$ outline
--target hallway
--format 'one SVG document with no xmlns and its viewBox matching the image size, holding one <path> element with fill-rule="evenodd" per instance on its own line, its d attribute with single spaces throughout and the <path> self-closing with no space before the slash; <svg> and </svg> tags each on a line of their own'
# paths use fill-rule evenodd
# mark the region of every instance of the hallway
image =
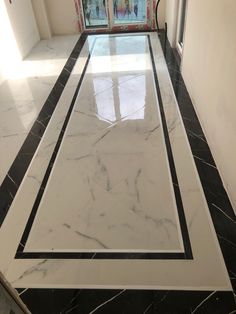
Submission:
<svg viewBox="0 0 236 314">
<path fill-rule="evenodd" d="M 197 128 L 199 123 L 195 114 L 170 47 L 167 52 L 168 69 L 157 32 L 131 34 L 97 35 L 64 38 L 69 44 L 64 46 L 64 55 L 73 50 L 52 91 L 42 108 L 37 109 L 35 122 L 28 125 L 30 129 L 18 155 L 10 136 L 9 143 L 13 149 L 1 170 L 2 175 L 1 196 L 1 221 L 0 247 L 1 253 L 0 267 L 7 279 L 21 294 L 22 299 L 33 313 L 124 313 L 164 313 L 229 313 L 234 313 L 235 305 L 229 273 L 233 268 L 233 238 L 235 218 L 203 134 Z M 62 41 L 57 44 L 54 38 L 54 48 L 50 40 L 45 47 L 38 45 L 27 59 L 31 61 L 35 53 L 39 59 L 47 58 L 49 53 L 56 55 L 57 49 L 62 53 Z M 22 83 L 13 88 L 17 103 L 22 94 Z M 216 192 L 215 187 L 221 196 L 225 211 L 213 196 Z M 6 108 L 8 122 L 14 121 L 15 112 Z M 61 64 L 55 64 L 55 72 L 59 71 Z M 137 306 L 138 298 L 140 303 L 136 310 L 130 304 Z M 9 162 L 12 158 L 13 162 L 9 172 Z M 219 244 L 217 236 L 225 240 Z M 169 71 L 174 84 L 174 90 L 169 75 Z M 183 114 L 183 106 L 189 110 Z M 27 110 L 27 103 L 21 110 Z M 38 93 L 45 92 L 39 88 Z"/>
</svg>

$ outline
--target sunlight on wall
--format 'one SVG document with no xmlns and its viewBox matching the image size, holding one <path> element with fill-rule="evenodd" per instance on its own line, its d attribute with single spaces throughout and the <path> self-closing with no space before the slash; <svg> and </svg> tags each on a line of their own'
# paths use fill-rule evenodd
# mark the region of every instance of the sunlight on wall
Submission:
<svg viewBox="0 0 236 314">
<path fill-rule="evenodd" d="M 2 74 L 2 79 L 9 79 L 17 77 L 19 74 L 18 70 L 21 63 L 22 58 L 18 48 L 12 28 L 6 8 L 4 0 L 0 0 L 0 47 L 1 45 L 0 54 L 0 70 Z M 21 104 L 18 97 L 14 96 L 18 92 L 11 88 L 11 85 L 8 86 L 11 92 L 10 98 L 14 100 L 14 103 L 20 120 L 24 129 L 28 129 L 29 126 L 35 118 L 37 113 L 36 109 L 32 103 L 32 101 L 26 105 L 25 103 Z M 26 80 L 23 85 L 24 92 L 25 98 L 32 99 L 32 95 L 29 86 Z"/>
<path fill-rule="evenodd" d="M 21 56 L 17 45 L 9 19 L 6 8 L 4 0 L 0 0 L 0 47 L 1 45 L 0 54 L 0 69 L 4 78 L 8 78 L 9 74 L 13 72 L 14 72 L 15 67 L 20 60 L 21 60 Z"/>
</svg>

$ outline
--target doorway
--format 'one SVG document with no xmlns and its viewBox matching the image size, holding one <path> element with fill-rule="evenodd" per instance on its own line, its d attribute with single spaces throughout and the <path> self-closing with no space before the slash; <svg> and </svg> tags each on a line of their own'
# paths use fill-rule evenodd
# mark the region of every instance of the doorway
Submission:
<svg viewBox="0 0 236 314">
<path fill-rule="evenodd" d="M 151 25 L 150 16 L 150 7 L 151 0 L 114 0 L 110 1 L 106 0 L 79 0 L 78 5 L 80 6 L 81 18 L 83 22 L 83 29 L 86 31 L 109 31 L 132 30 L 145 30 L 150 29 Z"/>
</svg>

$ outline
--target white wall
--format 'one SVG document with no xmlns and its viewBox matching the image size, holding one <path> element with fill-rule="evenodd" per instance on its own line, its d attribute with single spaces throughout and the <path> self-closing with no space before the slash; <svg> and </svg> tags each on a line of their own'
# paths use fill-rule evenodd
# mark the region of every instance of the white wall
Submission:
<svg viewBox="0 0 236 314">
<path fill-rule="evenodd" d="M 177 20 L 178 10 L 179 0 L 166 0 L 166 6 L 165 19 L 167 23 L 168 31 L 168 38 L 170 43 L 172 47 L 175 47 L 176 42 L 176 38 Z"/>
<path fill-rule="evenodd" d="M 3 81 L 4 81 L 5 77 L 2 67 L 1 63 L 0 66 L 0 86 Z M 1 44 L 0 43 L 0 45 L 1 45 Z"/>
<path fill-rule="evenodd" d="M 77 15 L 74 0 L 44 0 L 46 5 L 47 11 L 48 16 L 51 27 L 52 34 L 55 35 L 78 34 L 78 30 Z"/>
<path fill-rule="evenodd" d="M 23 0 L 19 1 L 13 0 L 11 5 L 8 0 L 0 0 L 0 84 L 7 78 L 7 74 L 14 69 L 15 64 L 27 55 L 31 49 L 37 42 L 39 40 L 39 36 L 30 0 Z"/>
<path fill-rule="evenodd" d="M 10 4 L 9 0 L 4 0 L 9 17 L 19 50 L 22 57 L 25 57 L 36 43 L 39 41 L 39 35 L 34 15 L 31 2 L 30 0 L 12 0 L 12 4 Z"/>
<path fill-rule="evenodd" d="M 161 0 L 158 8 L 158 21 L 160 29 L 164 29 L 165 25 L 165 18 L 166 8 L 166 4 L 167 0 Z M 157 0 L 156 1 L 157 3 Z"/>
<path fill-rule="evenodd" d="M 226 187 L 233 204 L 236 210 L 236 95 L 236 0 L 201 0 L 193 1 L 189 0 L 188 3 L 182 66 L 182 72 L 188 90 L 190 94 L 201 123 Z"/>
<path fill-rule="evenodd" d="M 52 35 L 51 28 L 46 7 L 45 2 L 44 0 L 32 0 L 32 4 L 36 20 L 40 36 L 41 39 L 47 39 L 51 38 Z"/>
</svg>

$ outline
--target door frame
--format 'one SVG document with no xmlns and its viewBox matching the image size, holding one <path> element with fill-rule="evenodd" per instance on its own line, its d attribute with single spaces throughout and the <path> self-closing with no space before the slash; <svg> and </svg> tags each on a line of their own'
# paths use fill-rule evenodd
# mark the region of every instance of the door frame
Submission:
<svg viewBox="0 0 236 314">
<path fill-rule="evenodd" d="M 146 0 L 146 23 L 128 24 L 115 24 L 113 16 L 113 0 L 106 0 L 106 9 L 108 20 L 108 27 L 85 27 L 85 20 L 83 8 L 82 4 L 82 0 L 75 0 L 75 4 L 78 17 L 78 30 L 81 34 L 82 32 L 91 33 L 107 32 L 141 31 L 145 31 L 155 29 L 155 9 L 156 1 L 150 0 Z"/>
<path fill-rule="evenodd" d="M 80 9 L 81 12 L 82 26 L 83 31 L 90 32 L 94 32 L 95 30 L 99 32 L 100 31 L 105 31 L 105 32 L 110 30 L 110 23 L 109 8 L 108 10 L 109 4 L 109 0 L 105 0 L 105 9 L 107 17 L 107 27 L 105 26 L 99 26 L 95 27 L 91 26 L 92 27 L 86 27 L 86 20 L 84 15 L 84 11 L 82 1 L 84 0 L 76 0 L 78 1 L 78 5 Z"/>
</svg>

